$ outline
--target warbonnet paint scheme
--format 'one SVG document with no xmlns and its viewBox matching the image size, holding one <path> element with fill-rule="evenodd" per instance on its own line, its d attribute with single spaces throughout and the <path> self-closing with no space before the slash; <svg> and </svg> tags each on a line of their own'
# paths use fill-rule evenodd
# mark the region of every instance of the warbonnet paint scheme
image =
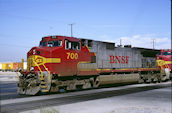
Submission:
<svg viewBox="0 0 172 113">
<path fill-rule="evenodd" d="M 100 85 L 130 82 L 157 82 L 162 80 L 162 74 L 160 73 L 160 69 L 156 64 L 156 55 L 160 50 L 147 49 L 143 48 L 132 48 L 131 46 L 117 47 L 116 48 L 115 43 L 111 43 L 80 38 L 69 37 L 63 36 L 48 36 L 41 39 L 39 47 L 33 47 L 27 54 L 27 70 L 22 70 L 19 78 L 18 89 L 18 94 L 23 94 L 34 95 L 38 93 L 57 92 L 62 88 L 66 90 L 74 90 L 79 89 L 96 88 L 100 86 Z M 168 79 L 165 74 L 163 80 Z"/>
</svg>

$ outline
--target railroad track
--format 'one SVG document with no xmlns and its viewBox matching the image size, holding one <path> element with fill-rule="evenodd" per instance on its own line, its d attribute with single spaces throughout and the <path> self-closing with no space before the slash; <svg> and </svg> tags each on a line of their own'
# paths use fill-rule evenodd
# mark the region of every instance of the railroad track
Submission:
<svg viewBox="0 0 172 113">
<path fill-rule="evenodd" d="M 21 98 L 30 97 L 34 97 L 31 95 L 19 95 L 17 92 L 17 87 L 18 89 L 17 84 L 17 82 L 15 81 L 11 81 L 13 82 L 1 82 L 0 85 L 0 100 L 12 99 Z M 124 85 L 130 85 L 128 84 L 117 84 L 113 85 L 107 85 L 101 86 L 102 88 L 113 87 L 115 86 L 116 87 Z M 66 92 L 72 92 L 74 91 L 66 91 L 62 89 L 57 93 L 60 94 Z M 55 93 L 48 93 L 48 95 L 52 95 Z M 40 95 L 36 95 L 36 96 L 40 96 L 41 94 Z M 75 91 L 76 92 L 78 92 L 78 90 Z M 79 91 L 83 91 L 81 90 L 79 90 Z"/>
<path fill-rule="evenodd" d="M 73 92 L 61 94 L 52 94 L 51 96 L 49 95 L 38 96 L 22 98 L 15 99 L 1 100 L 1 107 L 2 113 L 16 113 L 22 111 L 31 110 L 35 109 L 40 108 L 51 106 L 56 106 L 68 104 L 73 103 L 86 101 L 91 100 L 106 98 L 111 97 L 118 96 L 135 93 L 140 92 L 147 91 L 155 89 L 163 88 L 167 87 L 171 87 L 171 82 L 166 82 L 168 83 L 149 84 L 140 84 L 124 86 L 119 87 L 107 88 L 97 89 L 81 91 L 77 92 Z"/>
</svg>

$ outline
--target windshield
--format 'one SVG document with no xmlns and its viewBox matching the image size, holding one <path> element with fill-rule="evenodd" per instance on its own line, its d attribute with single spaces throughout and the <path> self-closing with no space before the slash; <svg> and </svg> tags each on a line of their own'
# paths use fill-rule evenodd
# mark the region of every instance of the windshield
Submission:
<svg viewBox="0 0 172 113">
<path fill-rule="evenodd" d="M 163 55 L 172 55 L 171 52 L 163 52 Z"/>
<path fill-rule="evenodd" d="M 56 41 L 48 41 L 48 42 L 47 46 L 50 47 L 55 47 L 62 46 L 62 41 L 60 40 Z"/>
<path fill-rule="evenodd" d="M 38 46 L 46 46 L 46 42 L 40 42 L 40 45 Z"/>
</svg>

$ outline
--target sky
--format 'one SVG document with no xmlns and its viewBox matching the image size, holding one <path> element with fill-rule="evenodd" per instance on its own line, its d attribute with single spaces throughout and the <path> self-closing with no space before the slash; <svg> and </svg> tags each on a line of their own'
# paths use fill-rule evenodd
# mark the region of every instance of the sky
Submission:
<svg viewBox="0 0 172 113">
<path fill-rule="evenodd" d="M 26 61 L 27 53 L 32 47 L 39 45 L 39 42 L 43 36 L 53 35 L 57 35 L 70 36 L 71 34 L 70 24 L 74 23 L 73 28 L 73 36 L 80 38 L 86 38 L 90 39 L 103 41 L 114 42 L 118 45 L 120 44 L 120 38 L 123 45 L 129 44 L 135 47 L 153 48 L 153 41 L 154 39 L 155 49 L 171 49 L 171 0 L 0 0 L 0 55 L 0 62 L 6 62 L 10 61 L 15 62 L 21 61 L 23 57 Z"/>
</svg>

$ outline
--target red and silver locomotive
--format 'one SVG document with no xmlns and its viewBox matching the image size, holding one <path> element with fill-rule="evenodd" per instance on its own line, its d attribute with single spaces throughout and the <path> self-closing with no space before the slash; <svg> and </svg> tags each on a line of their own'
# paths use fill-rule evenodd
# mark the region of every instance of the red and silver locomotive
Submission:
<svg viewBox="0 0 172 113">
<path fill-rule="evenodd" d="M 131 46 L 117 47 L 116 48 L 115 43 L 111 43 L 86 39 L 80 39 L 72 37 L 60 36 L 48 36 L 41 39 L 39 47 L 33 47 L 27 54 L 27 70 L 22 70 L 19 78 L 18 89 L 18 94 L 25 94 L 34 95 L 40 92 L 58 92 L 62 88 L 69 90 L 75 90 L 78 88 L 86 89 L 89 88 L 96 88 L 100 85 L 107 84 L 111 84 L 127 82 L 147 82 L 158 81 L 162 80 L 160 69 L 156 64 L 156 54 L 160 51 L 158 50 L 147 49 L 141 48 L 132 48 Z M 166 79 L 169 79 L 165 76 L 162 76 Z"/>
</svg>

